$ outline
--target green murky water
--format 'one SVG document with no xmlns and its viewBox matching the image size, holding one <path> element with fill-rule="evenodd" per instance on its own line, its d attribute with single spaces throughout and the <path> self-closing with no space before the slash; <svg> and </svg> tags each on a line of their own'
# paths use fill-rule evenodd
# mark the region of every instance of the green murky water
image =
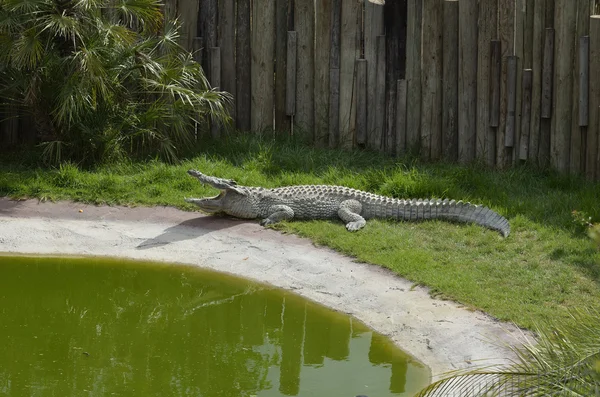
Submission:
<svg viewBox="0 0 600 397">
<path fill-rule="evenodd" d="M 285 292 L 248 281 L 190 267 L 95 259 L 0 257 L 0 396 L 291 396 L 352 397 L 361 394 L 371 397 L 411 395 L 428 381 L 428 369 L 393 347 L 389 341 L 352 319 Z"/>
</svg>

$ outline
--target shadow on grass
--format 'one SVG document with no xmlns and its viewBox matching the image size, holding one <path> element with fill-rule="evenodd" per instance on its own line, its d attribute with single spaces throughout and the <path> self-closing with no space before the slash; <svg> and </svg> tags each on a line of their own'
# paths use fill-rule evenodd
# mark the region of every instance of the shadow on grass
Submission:
<svg viewBox="0 0 600 397">
<path fill-rule="evenodd" d="M 191 240 L 215 231 L 226 229 L 238 225 L 245 221 L 215 216 L 204 216 L 195 219 L 187 220 L 166 229 L 158 236 L 147 240 L 139 244 L 136 249 L 141 250 L 145 250 L 164 246 L 181 241 Z"/>
</svg>

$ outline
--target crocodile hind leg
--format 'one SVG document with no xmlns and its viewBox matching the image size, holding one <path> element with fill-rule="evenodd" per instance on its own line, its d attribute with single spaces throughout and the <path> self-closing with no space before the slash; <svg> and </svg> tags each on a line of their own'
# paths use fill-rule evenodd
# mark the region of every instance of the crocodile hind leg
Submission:
<svg viewBox="0 0 600 397">
<path fill-rule="evenodd" d="M 270 215 L 266 218 L 261 220 L 260 223 L 263 226 L 276 223 L 285 220 L 291 220 L 294 216 L 294 211 L 289 206 L 285 205 L 274 205 L 269 208 Z"/>
<path fill-rule="evenodd" d="M 366 225 L 366 221 L 360 214 L 362 207 L 361 203 L 356 200 L 345 200 L 340 204 L 340 208 L 338 210 L 338 215 L 346 224 L 346 229 L 349 231 L 356 231 L 361 229 Z"/>
</svg>

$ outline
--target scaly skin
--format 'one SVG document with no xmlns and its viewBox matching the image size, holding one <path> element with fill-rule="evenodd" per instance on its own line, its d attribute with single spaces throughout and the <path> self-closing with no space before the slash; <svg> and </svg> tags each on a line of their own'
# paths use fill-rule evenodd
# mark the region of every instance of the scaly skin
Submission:
<svg viewBox="0 0 600 397">
<path fill-rule="evenodd" d="M 510 232 L 510 225 L 506 219 L 488 208 L 461 201 L 416 199 L 409 200 L 397 199 L 340 186 L 320 185 L 305 185 L 266 189 L 259 187 L 238 186 L 235 181 L 205 175 L 198 171 L 191 170 L 187 173 L 196 178 L 202 183 L 208 184 L 221 191 L 218 196 L 198 199 L 193 198 L 186 201 L 197 205 L 203 211 L 209 213 L 223 213 L 243 219 L 260 219 L 263 226 L 284 220 L 299 219 L 309 220 L 316 219 L 340 219 L 346 223 L 347 230 L 355 231 L 364 227 L 367 219 L 391 219 L 409 221 L 416 221 L 430 219 L 440 219 L 468 223 L 474 223 L 499 232 L 506 238 Z"/>
</svg>

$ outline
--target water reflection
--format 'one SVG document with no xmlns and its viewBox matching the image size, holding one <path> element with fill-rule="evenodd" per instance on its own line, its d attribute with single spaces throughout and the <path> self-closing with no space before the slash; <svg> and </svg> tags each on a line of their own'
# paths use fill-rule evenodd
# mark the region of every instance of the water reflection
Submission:
<svg viewBox="0 0 600 397">
<path fill-rule="evenodd" d="M 354 396 L 360 394 L 375 396 L 412 394 L 427 381 L 427 370 L 393 347 L 389 341 L 348 317 L 335 313 L 288 293 L 267 289 L 247 281 L 189 268 L 98 260 L 0 258 L 0 360 L 0 395 L 21 396 L 135 395 L 146 396 Z"/>
</svg>

